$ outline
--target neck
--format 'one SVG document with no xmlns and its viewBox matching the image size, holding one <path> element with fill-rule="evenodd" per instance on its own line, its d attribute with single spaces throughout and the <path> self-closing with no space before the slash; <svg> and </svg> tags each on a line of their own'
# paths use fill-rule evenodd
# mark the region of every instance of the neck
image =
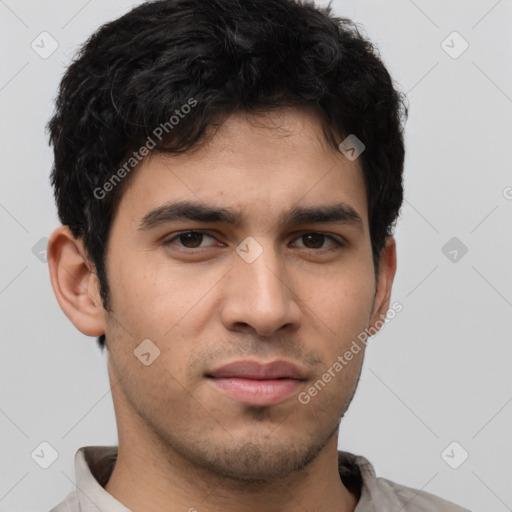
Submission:
<svg viewBox="0 0 512 512">
<path fill-rule="evenodd" d="M 358 500 L 343 484 L 338 473 L 337 431 L 315 459 L 303 469 L 280 479 L 251 481 L 239 480 L 212 473 L 202 468 L 196 467 L 166 445 L 165 451 L 153 444 L 141 444 L 140 439 L 123 439 L 120 435 L 117 462 L 105 490 L 133 512 L 144 512 L 150 504 L 153 512 L 167 512 L 182 510 L 206 512 L 222 511 L 227 512 L 288 512 L 299 508 L 321 512 L 353 512 Z"/>
</svg>

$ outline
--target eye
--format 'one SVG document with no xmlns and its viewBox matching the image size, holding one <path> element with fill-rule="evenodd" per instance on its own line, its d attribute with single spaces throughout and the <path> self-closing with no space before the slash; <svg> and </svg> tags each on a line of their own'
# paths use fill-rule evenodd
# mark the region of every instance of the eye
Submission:
<svg viewBox="0 0 512 512">
<path fill-rule="evenodd" d="M 200 248 L 206 246 L 201 246 L 201 242 L 207 237 L 213 240 L 216 240 L 213 236 L 201 231 L 186 231 L 177 234 L 163 242 L 163 246 L 168 246 L 172 245 L 176 240 L 180 243 L 179 247 L 184 247 L 187 249 L 193 249 Z"/>
<path fill-rule="evenodd" d="M 322 249 L 331 250 L 335 250 L 343 246 L 343 243 L 332 236 L 323 233 L 317 232 L 308 232 L 300 235 L 297 239 L 298 240 L 302 239 L 306 244 L 302 246 L 307 249 L 316 250 Z M 324 243 L 327 240 L 331 242 L 330 247 L 323 247 Z"/>
<path fill-rule="evenodd" d="M 217 240 L 213 236 L 201 231 L 194 230 L 192 231 L 185 231 L 175 234 L 170 238 L 166 239 L 163 243 L 164 247 L 174 246 L 179 249 L 182 248 L 186 250 L 191 250 L 205 248 L 214 246 L 214 244 L 206 245 L 202 245 L 206 237 L 213 241 Z M 294 240 L 302 240 L 303 243 L 298 245 L 298 247 L 317 252 L 327 252 L 339 249 L 345 245 L 334 237 L 320 232 L 308 232 L 302 234 Z M 326 247 L 325 242 L 331 242 Z"/>
</svg>

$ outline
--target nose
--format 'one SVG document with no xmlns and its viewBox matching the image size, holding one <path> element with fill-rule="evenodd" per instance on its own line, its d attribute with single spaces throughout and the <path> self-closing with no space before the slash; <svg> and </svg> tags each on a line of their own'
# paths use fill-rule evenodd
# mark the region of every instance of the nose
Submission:
<svg viewBox="0 0 512 512">
<path fill-rule="evenodd" d="M 273 249 L 266 247 L 260 255 L 253 261 L 249 262 L 235 252 L 233 267 L 226 277 L 225 294 L 221 315 L 224 326 L 229 330 L 240 332 L 246 332 L 252 330 L 259 336 L 271 336 L 278 331 L 291 333 L 299 328 L 300 315 L 299 299 L 293 289 L 294 285 L 291 281 L 284 264 Z"/>
</svg>

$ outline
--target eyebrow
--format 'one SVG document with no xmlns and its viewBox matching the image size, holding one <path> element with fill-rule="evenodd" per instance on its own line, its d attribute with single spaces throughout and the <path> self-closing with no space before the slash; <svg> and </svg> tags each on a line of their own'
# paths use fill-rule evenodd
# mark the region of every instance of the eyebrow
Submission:
<svg viewBox="0 0 512 512">
<path fill-rule="evenodd" d="M 189 220 L 210 223 L 223 223 L 239 227 L 241 223 L 241 215 L 239 211 L 231 208 L 217 207 L 189 201 L 177 201 L 160 206 L 150 211 L 140 220 L 138 230 L 146 230 L 169 222 Z M 278 221 L 280 225 L 293 225 L 315 223 L 341 223 L 352 225 L 362 231 L 363 222 L 361 217 L 353 207 L 343 202 L 330 205 L 295 207 L 281 215 Z"/>
</svg>

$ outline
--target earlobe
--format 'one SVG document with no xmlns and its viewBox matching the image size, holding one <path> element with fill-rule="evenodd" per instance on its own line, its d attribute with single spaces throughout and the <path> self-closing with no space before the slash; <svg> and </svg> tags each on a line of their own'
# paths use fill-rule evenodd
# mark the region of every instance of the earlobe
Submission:
<svg viewBox="0 0 512 512">
<path fill-rule="evenodd" d="M 63 311 L 79 331 L 86 335 L 95 337 L 104 334 L 104 311 L 99 291 L 99 284 L 92 262 L 85 257 L 86 253 L 82 240 L 75 238 L 67 226 L 61 226 L 52 233 L 48 245 L 48 260 L 51 283 L 58 302 Z"/>
<path fill-rule="evenodd" d="M 377 281 L 376 291 L 374 303 L 374 308 L 371 316 L 370 325 L 378 330 L 382 327 L 384 319 L 387 314 L 390 302 L 392 286 L 396 270 L 396 243 L 393 237 L 388 237 L 385 246 L 382 250 L 380 257 L 379 273 Z"/>
</svg>

